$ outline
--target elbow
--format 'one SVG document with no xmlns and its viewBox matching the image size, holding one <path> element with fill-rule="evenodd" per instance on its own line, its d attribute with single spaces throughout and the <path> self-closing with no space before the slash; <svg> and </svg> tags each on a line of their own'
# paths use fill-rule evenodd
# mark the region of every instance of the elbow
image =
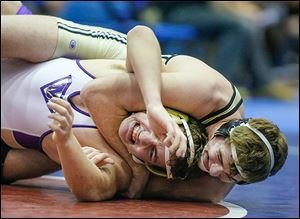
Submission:
<svg viewBox="0 0 300 219">
<path fill-rule="evenodd" d="M 79 202 L 95 202 L 107 200 L 102 196 L 101 196 L 94 194 L 79 194 L 74 193 L 74 194 L 76 198 Z"/>
<path fill-rule="evenodd" d="M 214 196 L 208 198 L 208 201 L 213 203 L 217 203 L 223 201 L 226 196 L 227 195 L 220 194 L 217 194 L 213 195 Z"/>
<path fill-rule="evenodd" d="M 81 202 L 96 202 L 105 200 L 107 199 L 102 196 L 103 195 L 98 195 L 96 192 L 95 194 L 93 193 L 86 192 L 83 194 L 84 193 L 79 193 L 73 192 L 73 193 L 78 201 Z"/>
<path fill-rule="evenodd" d="M 138 25 L 136 26 L 130 30 L 127 34 L 127 39 L 130 40 L 133 38 L 139 37 L 137 38 L 143 37 L 141 38 L 148 37 L 152 37 L 154 34 L 153 30 L 150 28 L 144 25 Z"/>
<path fill-rule="evenodd" d="M 116 192 L 116 189 L 114 189 L 110 188 L 110 189 L 93 186 L 84 186 L 77 190 L 71 190 L 72 192 L 75 196 L 78 201 L 83 202 L 95 202 L 107 200 L 113 198 Z"/>
<path fill-rule="evenodd" d="M 232 189 L 234 186 L 234 184 L 231 184 L 225 183 L 221 186 L 215 187 L 217 188 L 213 191 L 212 192 L 208 198 L 209 201 L 215 203 L 223 201 L 228 194 Z"/>
</svg>

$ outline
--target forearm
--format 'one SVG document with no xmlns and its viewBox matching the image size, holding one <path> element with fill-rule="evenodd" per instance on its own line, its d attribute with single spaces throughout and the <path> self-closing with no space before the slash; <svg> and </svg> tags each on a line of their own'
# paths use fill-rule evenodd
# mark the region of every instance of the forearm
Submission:
<svg viewBox="0 0 300 219">
<path fill-rule="evenodd" d="M 132 70 L 134 73 L 142 93 L 146 107 L 150 104 L 161 104 L 161 99 L 160 95 L 161 89 L 161 74 L 162 70 L 161 51 L 159 43 L 152 30 L 146 27 L 142 26 L 137 26 L 130 31 L 127 35 L 127 64 L 128 70 Z"/>
<path fill-rule="evenodd" d="M 83 152 L 79 143 L 74 135 L 71 135 L 69 139 L 65 144 L 57 146 L 60 159 L 65 178 L 71 190 L 79 200 L 86 201 L 97 201 L 104 200 L 110 198 L 115 194 L 116 190 L 113 181 L 114 179 L 108 177 L 112 177 L 115 175 L 108 175 L 106 172 L 105 167 L 100 169 L 94 164 L 89 160 Z"/>
<path fill-rule="evenodd" d="M 217 202 L 222 201 L 231 190 L 234 186 L 231 184 L 227 184 L 222 182 L 216 178 L 214 178 L 207 176 L 200 176 L 200 177 L 187 180 L 176 180 L 170 181 L 164 178 L 160 177 L 151 177 L 151 178 L 143 194 L 143 198 L 161 198 L 186 201 L 196 201 Z"/>
<path fill-rule="evenodd" d="M 1 57 L 6 58 L 18 58 L 34 62 L 39 62 L 47 60 L 51 58 L 53 54 L 56 47 L 57 41 L 57 28 L 56 21 L 55 17 L 36 15 L 5 15 L 1 17 Z"/>
</svg>

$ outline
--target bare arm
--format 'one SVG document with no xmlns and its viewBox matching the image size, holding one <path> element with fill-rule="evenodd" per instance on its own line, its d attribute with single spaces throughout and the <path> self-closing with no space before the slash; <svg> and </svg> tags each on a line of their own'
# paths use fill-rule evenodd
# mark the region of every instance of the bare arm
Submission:
<svg viewBox="0 0 300 219">
<path fill-rule="evenodd" d="M 175 200 L 188 201 L 194 201 L 217 202 L 222 201 L 231 190 L 235 184 L 230 184 L 222 182 L 219 179 L 211 177 L 207 175 L 203 176 L 196 177 L 188 180 L 174 180 L 170 181 L 161 177 L 153 176 L 152 175 L 143 194 L 142 198 L 162 198 Z"/>
<path fill-rule="evenodd" d="M 155 134 L 165 145 L 169 147 L 171 153 L 175 152 L 178 157 L 184 156 L 186 149 L 186 139 L 176 123 L 171 118 L 163 106 L 161 99 L 161 87 L 162 81 L 161 76 L 162 68 L 161 51 L 159 43 L 153 31 L 149 28 L 145 26 L 137 26 L 128 32 L 127 37 L 127 55 L 126 64 L 128 72 L 132 72 L 134 73 L 142 94 L 146 109 L 149 122 Z"/>
<path fill-rule="evenodd" d="M 128 116 L 128 112 L 141 111 L 145 110 L 145 106 L 143 100 L 139 87 L 133 74 L 117 74 L 90 81 L 81 91 L 81 97 L 88 109 L 93 119 L 99 130 L 106 140 L 129 164 L 133 170 L 133 174 L 138 180 L 145 179 L 138 174 L 145 174 L 144 167 L 134 163 L 128 152 L 119 137 L 118 132 L 121 122 Z M 187 74 L 177 73 L 165 73 L 163 76 L 163 100 L 165 105 L 182 111 L 188 113 L 193 112 L 194 108 L 198 109 L 197 101 L 191 101 L 191 99 L 193 92 L 198 92 L 199 84 L 197 80 L 191 76 L 190 80 Z M 144 186 L 140 184 L 136 187 L 142 189 Z M 198 101 L 201 98 L 197 98 Z"/>
<path fill-rule="evenodd" d="M 101 163 L 100 167 L 96 166 L 86 155 L 83 151 L 79 142 L 73 133 L 72 128 L 73 114 L 70 105 L 65 101 L 58 98 L 54 98 L 47 105 L 57 113 L 49 115 L 52 120 L 49 124 L 49 126 L 54 132 L 52 136 L 53 141 L 56 143 L 61 165 L 67 182 L 71 190 L 80 201 L 99 201 L 112 198 L 116 193 L 121 190 L 120 185 L 121 183 L 128 182 L 130 174 L 124 174 L 123 182 L 118 182 L 118 165 L 112 164 L 108 162 Z M 103 161 L 107 158 L 108 154 L 103 154 Z"/>
<path fill-rule="evenodd" d="M 128 32 L 127 37 L 127 56 L 126 63 L 128 72 L 134 72 L 138 83 L 142 93 L 146 108 L 152 104 L 161 104 L 161 98 L 160 94 L 161 90 L 161 76 L 162 68 L 161 51 L 160 46 L 152 30 L 145 26 L 137 26 Z"/>
<path fill-rule="evenodd" d="M 110 124 L 115 124 L 113 128 L 110 131 L 117 129 L 124 118 L 128 116 L 128 112 L 143 111 L 146 109 L 139 86 L 134 75 L 130 74 L 118 74 L 96 79 L 87 84 L 81 91 L 81 97 L 85 102 L 92 115 L 99 120 L 100 129 L 108 126 L 105 118 L 110 117 L 112 118 Z M 176 109 L 191 115 L 196 118 L 200 118 L 213 110 L 211 102 L 212 102 L 213 93 L 210 89 L 209 81 L 205 81 L 201 75 L 190 72 L 169 72 L 167 73 L 162 73 L 162 99 L 164 106 Z M 204 76 L 208 73 L 204 72 Z"/>
</svg>

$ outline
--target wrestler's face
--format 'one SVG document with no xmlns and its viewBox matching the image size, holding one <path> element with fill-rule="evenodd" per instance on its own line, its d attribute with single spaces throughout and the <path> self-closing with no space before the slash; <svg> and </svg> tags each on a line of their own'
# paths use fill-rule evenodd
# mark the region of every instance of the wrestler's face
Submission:
<svg viewBox="0 0 300 219">
<path fill-rule="evenodd" d="M 215 136 L 207 143 L 202 152 L 200 159 L 198 163 L 199 168 L 203 171 L 209 173 L 211 176 L 219 178 L 221 181 L 231 183 L 235 182 L 240 180 L 238 176 L 230 176 L 230 165 L 233 161 L 232 157 L 231 152 L 230 146 L 225 143 L 225 138 L 221 136 Z"/>
<path fill-rule="evenodd" d="M 164 156 L 164 147 L 159 140 L 155 135 L 151 129 L 148 120 L 146 113 L 142 112 L 137 113 L 133 114 L 122 121 L 119 130 L 119 135 L 123 143 L 127 148 L 129 152 L 136 157 L 144 161 L 145 163 L 162 167 L 165 167 Z"/>
</svg>

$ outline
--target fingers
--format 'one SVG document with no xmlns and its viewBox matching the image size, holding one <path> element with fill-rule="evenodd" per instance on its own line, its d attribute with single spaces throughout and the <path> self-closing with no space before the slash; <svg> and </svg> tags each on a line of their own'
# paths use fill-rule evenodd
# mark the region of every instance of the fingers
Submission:
<svg viewBox="0 0 300 219">
<path fill-rule="evenodd" d="M 53 110 L 58 114 L 66 118 L 69 123 L 72 123 L 73 121 L 73 113 L 72 109 L 70 105 L 67 101 L 63 100 L 62 99 L 53 97 L 47 104 L 49 108 L 51 108 Z"/>
<path fill-rule="evenodd" d="M 58 133 L 63 134 L 64 129 L 63 131 L 62 126 L 58 125 L 60 124 L 56 122 L 52 120 L 52 122 L 51 120 L 48 124 L 48 126 L 51 130 L 55 132 L 60 132 Z"/>
<path fill-rule="evenodd" d="M 68 128 L 71 128 L 72 122 L 70 122 L 67 118 L 56 113 L 52 113 L 54 114 L 51 114 L 47 117 L 53 120 L 53 121 L 49 123 L 52 124 L 55 126 L 57 126 L 64 130 Z"/>
<path fill-rule="evenodd" d="M 47 104 L 49 108 L 55 111 L 56 112 L 51 114 L 47 117 L 51 119 L 52 119 L 48 125 L 53 131 L 59 131 L 63 130 L 70 129 L 72 128 L 73 118 L 73 112 L 69 103 L 66 101 L 59 98 L 55 98 L 54 96 Z"/>
<path fill-rule="evenodd" d="M 179 157 L 183 158 L 185 155 L 187 148 L 187 141 L 186 137 L 174 120 L 174 125 L 173 125 L 175 132 L 175 133 L 172 137 L 168 138 L 166 138 L 163 144 L 167 146 L 169 146 L 169 150 L 171 154 L 172 154 L 176 153 L 176 157 L 181 158 Z"/>
<path fill-rule="evenodd" d="M 176 156 L 179 157 L 184 158 L 187 150 L 187 141 L 186 136 L 182 133 L 181 132 L 181 137 L 179 137 L 180 139 L 179 146 L 177 150 L 176 151 Z"/>
<path fill-rule="evenodd" d="M 111 156 L 107 153 L 102 152 L 96 149 L 91 147 L 86 146 L 82 148 L 83 152 L 85 153 L 87 157 L 90 161 L 98 166 L 102 166 L 106 164 L 114 164 L 114 160 L 108 156 Z"/>
</svg>

